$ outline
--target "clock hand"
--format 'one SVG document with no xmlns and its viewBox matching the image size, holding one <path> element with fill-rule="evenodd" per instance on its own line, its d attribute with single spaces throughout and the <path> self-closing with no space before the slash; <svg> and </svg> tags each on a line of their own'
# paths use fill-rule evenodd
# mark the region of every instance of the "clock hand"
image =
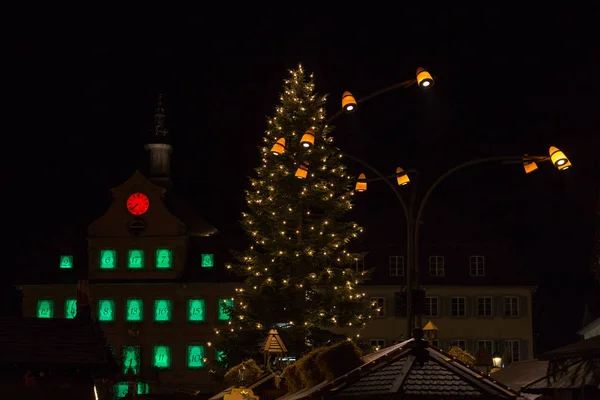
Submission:
<svg viewBox="0 0 600 400">
<path fill-rule="evenodd" d="M 136 209 L 134 208 L 136 207 L 140 204 L 138 203 L 137 203 L 131 207 L 130 210 Z"/>
</svg>

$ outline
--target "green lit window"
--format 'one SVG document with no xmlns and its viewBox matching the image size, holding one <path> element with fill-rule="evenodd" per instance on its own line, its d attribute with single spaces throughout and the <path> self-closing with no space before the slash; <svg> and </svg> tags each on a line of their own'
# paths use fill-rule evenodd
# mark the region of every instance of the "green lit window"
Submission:
<svg viewBox="0 0 600 400">
<path fill-rule="evenodd" d="M 104 322 L 115 322 L 115 301 L 110 299 L 98 299 L 98 320 Z"/>
<path fill-rule="evenodd" d="M 218 320 L 222 321 L 226 321 L 230 320 L 228 309 L 233 306 L 233 300 L 231 299 L 219 299 L 218 310 Z"/>
<path fill-rule="evenodd" d="M 215 360 L 220 363 L 225 363 L 226 361 L 226 355 L 224 351 L 222 350 L 217 350 L 215 353 Z"/>
<path fill-rule="evenodd" d="M 168 299 L 156 299 L 154 305 L 154 321 L 159 322 L 167 322 L 171 321 L 172 309 L 172 301 Z"/>
<path fill-rule="evenodd" d="M 132 249 L 128 251 L 128 268 L 133 269 L 140 269 L 144 267 L 144 251 L 142 250 L 136 249 Z"/>
<path fill-rule="evenodd" d="M 173 267 L 173 259 L 172 250 L 164 248 L 161 248 L 156 250 L 155 260 L 157 269 L 169 269 Z"/>
<path fill-rule="evenodd" d="M 123 371 L 123 374 L 127 374 L 130 369 L 134 375 L 138 375 L 140 371 L 140 350 L 139 346 L 124 346 L 122 349 Z"/>
<path fill-rule="evenodd" d="M 99 257 L 99 264 L 101 269 L 115 269 L 117 262 L 116 250 L 110 249 L 104 249 L 100 250 Z"/>
<path fill-rule="evenodd" d="M 188 368 L 192 369 L 203 368 L 205 365 L 205 351 L 204 346 L 198 345 L 190 345 L 187 349 L 187 364 Z"/>
<path fill-rule="evenodd" d="M 205 299 L 188 299 L 188 321 L 193 322 L 205 322 Z"/>
<path fill-rule="evenodd" d="M 61 255 L 60 258 L 60 269 L 72 269 L 73 267 L 73 256 L 71 255 Z"/>
<path fill-rule="evenodd" d="M 64 307 L 64 317 L 68 319 L 72 319 L 76 317 L 77 311 L 77 300 L 74 298 L 70 298 L 65 300 Z"/>
<path fill-rule="evenodd" d="M 38 300 L 37 305 L 37 317 L 40 318 L 53 318 L 54 316 L 54 301 L 52 300 Z"/>
<path fill-rule="evenodd" d="M 154 346 L 154 359 L 153 366 L 156 368 L 170 368 L 171 364 L 170 346 Z"/>
<path fill-rule="evenodd" d="M 114 398 L 118 399 L 123 398 L 128 395 L 129 387 L 129 382 L 118 382 L 113 385 L 113 392 Z M 137 387 L 137 394 L 149 394 L 149 384 L 142 382 L 138 382 Z"/>
<path fill-rule="evenodd" d="M 214 267 L 214 254 L 202 254 L 201 257 L 201 267 L 205 268 L 209 268 Z"/>
<path fill-rule="evenodd" d="M 139 322 L 143 321 L 143 300 L 139 299 L 127 299 L 126 304 L 126 320 L 133 322 Z"/>
</svg>

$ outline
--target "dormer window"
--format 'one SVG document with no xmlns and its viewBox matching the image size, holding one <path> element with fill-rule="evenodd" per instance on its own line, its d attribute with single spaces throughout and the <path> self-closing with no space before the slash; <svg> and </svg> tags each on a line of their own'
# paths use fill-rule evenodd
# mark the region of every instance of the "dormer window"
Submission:
<svg viewBox="0 0 600 400">
<path fill-rule="evenodd" d="M 429 264 L 430 276 L 441 277 L 445 275 L 444 256 L 432 256 L 430 257 L 429 258 Z"/>
<path fill-rule="evenodd" d="M 473 276 L 484 276 L 485 274 L 485 261 L 484 256 L 470 256 L 470 275 Z"/>
</svg>

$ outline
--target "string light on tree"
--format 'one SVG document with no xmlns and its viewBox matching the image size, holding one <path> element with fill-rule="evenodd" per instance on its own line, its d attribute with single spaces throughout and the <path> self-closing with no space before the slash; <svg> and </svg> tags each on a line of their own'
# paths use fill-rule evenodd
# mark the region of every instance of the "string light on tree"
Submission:
<svg viewBox="0 0 600 400">
<path fill-rule="evenodd" d="M 273 116 L 267 119 L 267 128 L 260 151 L 262 157 L 254 177 L 250 177 L 250 188 L 245 192 L 248 210 L 242 214 L 242 225 L 253 242 L 250 248 L 236 255 L 237 263 L 226 267 L 245 282 L 236 291 L 236 305 L 230 309 L 232 334 L 226 334 L 220 345 L 232 364 L 254 356 L 258 346 L 251 345 L 252 341 L 264 339 L 267 330 L 277 327 L 291 354 L 300 356 L 307 348 L 307 340 L 315 330 L 336 327 L 349 327 L 362 328 L 370 317 L 372 307 L 365 294 L 356 292 L 357 285 L 367 278 L 366 273 L 353 270 L 351 264 L 359 255 L 347 251 L 346 246 L 363 231 L 357 223 L 345 221 L 345 216 L 352 207 L 352 180 L 330 135 L 333 129 L 325 124 L 325 107 L 326 97 L 316 94 L 312 76 L 307 76 L 302 67 L 297 67 L 284 82 L 283 90 Z"/>
</svg>

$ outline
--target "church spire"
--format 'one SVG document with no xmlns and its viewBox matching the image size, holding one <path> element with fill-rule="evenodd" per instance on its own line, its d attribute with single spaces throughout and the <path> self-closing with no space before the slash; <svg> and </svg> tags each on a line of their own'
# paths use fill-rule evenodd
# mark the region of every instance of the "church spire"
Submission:
<svg viewBox="0 0 600 400">
<path fill-rule="evenodd" d="M 163 105 L 163 97 L 162 93 L 159 93 L 158 101 L 156 107 L 154 116 L 155 122 L 155 128 L 154 132 L 157 137 L 166 137 L 168 132 L 165 128 L 165 117 L 166 117 Z"/>
<path fill-rule="evenodd" d="M 170 170 L 170 155 L 172 151 L 172 146 L 168 144 L 167 135 L 168 131 L 165 127 L 165 118 L 166 116 L 163 103 L 163 97 L 160 93 L 155 110 L 154 119 L 154 131 L 150 142 L 143 147 L 150 152 L 150 179 L 155 183 L 166 188 L 172 184 L 169 176 Z"/>
</svg>

